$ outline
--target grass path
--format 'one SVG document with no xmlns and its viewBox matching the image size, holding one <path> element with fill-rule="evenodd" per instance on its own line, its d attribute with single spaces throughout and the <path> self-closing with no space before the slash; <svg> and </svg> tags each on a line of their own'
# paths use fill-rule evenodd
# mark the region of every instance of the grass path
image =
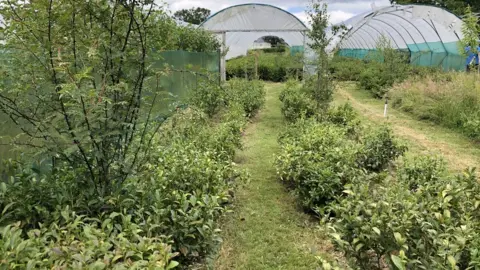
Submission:
<svg viewBox="0 0 480 270">
<path fill-rule="evenodd" d="M 336 103 L 348 101 L 359 111 L 363 118 L 370 122 L 376 123 L 389 122 L 392 126 L 397 135 L 408 141 L 410 146 L 410 152 L 415 153 L 442 154 L 453 170 L 462 170 L 468 167 L 474 167 L 480 165 L 480 145 L 476 144 L 461 134 L 446 128 L 427 122 L 415 120 L 412 116 L 398 110 L 393 109 L 389 106 L 388 113 L 388 120 L 383 117 L 384 102 L 380 100 L 372 98 L 366 91 L 358 90 L 354 83 L 340 83 L 337 88 L 335 99 Z"/>
<path fill-rule="evenodd" d="M 237 162 L 251 174 L 251 181 L 239 189 L 236 199 L 234 213 L 226 217 L 223 228 L 223 236 L 224 242 L 214 265 L 215 269 L 308 269 L 315 269 L 317 264 L 316 255 L 329 256 L 325 254 L 332 251 L 332 246 L 322 236 L 315 227 L 318 223 L 313 221 L 297 207 L 295 199 L 277 179 L 274 164 L 274 155 L 279 149 L 277 141 L 278 135 L 285 126 L 280 110 L 280 103 L 278 96 L 282 88 L 282 84 L 267 84 L 266 88 L 267 94 L 265 107 L 248 127 L 244 140 L 245 149 L 238 154 Z"/>
</svg>

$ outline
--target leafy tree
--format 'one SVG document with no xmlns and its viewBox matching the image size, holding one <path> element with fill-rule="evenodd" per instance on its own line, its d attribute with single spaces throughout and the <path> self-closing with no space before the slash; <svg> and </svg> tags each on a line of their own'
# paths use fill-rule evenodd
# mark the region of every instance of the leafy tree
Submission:
<svg viewBox="0 0 480 270">
<path fill-rule="evenodd" d="M 211 11 L 207 9 L 198 7 L 197 8 L 185 9 L 180 10 L 174 13 L 174 17 L 179 20 L 196 25 L 198 25 L 205 21 L 210 15 Z"/>
<path fill-rule="evenodd" d="M 281 46 L 286 46 L 287 44 L 284 39 L 276 36 L 265 36 L 260 39 L 262 39 L 266 42 L 271 44 L 273 48 L 274 47 Z"/>
<path fill-rule="evenodd" d="M 311 26 L 311 30 L 307 33 L 310 40 L 309 46 L 316 52 L 316 65 L 317 73 L 316 78 L 311 78 L 306 84 L 307 88 L 317 105 L 317 109 L 325 111 L 328 109 L 330 101 L 332 100 L 334 87 L 331 79 L 329 75 L 328 68 L 330 60 L 328 55 L 326 49 L 331 40 L 331 39 L 327 37 L 327 30 L 329 23 L 329 16 L 327 10 L 327 4 L 320 0 L 312 0 L 312 1 L 307 12 Z"/>
<path fill-rule="evenodd" d="M 470 46 L 472 52 L 477 54 L 478 40 L 480 31 L 480 27 L 478 24 L 479 21 L 477 16 L 473 12 L 472 8 L 469 5 L 465 10 L 465 15 L 463 19 L 464 23 L 462 26 L 462 30 L 463 38 L 460 42 L 460 50 L 463 55 L 467 54 L 464 48 Z"/>
<path fill-rule="evenodd" d="M 161 34 L 156 22 L 165 20 L 165 13 L 156 7 L 153 1 L 125 0 L 121 1 L 101 0 L 93 1 L 45 0 L 27 1 L 9 0 L 1 8 L 0 13 L 5 22 L 3 31 L 5 43 L 6 59 L 0 66 L 2 77 L 0 84 L 0 109 L 10 117 L 24 132 L 12 142 L 17 145 L 28 146 L 36 155 L 55 157 L 56 166 L 67 166 L 75 173 L 80 189 L 90 187 L 93 196 L 104 197 L 116 191 L 127 178 L 135 172 L 143 157 L 148 155 L 148 150 L 154 133 L 161 123 L 152 119 L 153 104 L 160 99 L 158 76 L 151 68 L 154 48 L 164 47 L 156 37 Z M 149 100 L 145 98 L 145 93 L 151 93 Z"/>
<path fill-rule="evenodd" d="M 391 3 L 406 4 L 422 4 L 438 6 L 446 9 L 450 11 L 459 16 L 465 15 L 464 14 L 466 6 L 471 6 L 473 12 L 480 12 L 480 0 L 390 0 Z"/>
</svg>

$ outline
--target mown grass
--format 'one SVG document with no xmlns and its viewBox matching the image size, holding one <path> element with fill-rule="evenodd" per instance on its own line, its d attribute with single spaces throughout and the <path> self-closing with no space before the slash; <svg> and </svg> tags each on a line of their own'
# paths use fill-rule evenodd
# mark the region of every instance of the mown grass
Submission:
<svg viewBox="0 0 480 270">
<path fill-rule="evenodd" d="M 266 84 L 267 95 L 265 107 L 245 132 L 245 149 L 237 155 L 237 162 L 251 174 L 251 181 L 240 189 L 237 194 L 234 213 L 226 217 L 223 232 L 224 241 L 213 269 L 315 269 L 319 265 L 316 256 L 333 256 L 333 247 L 326 238 L 317 228 L 318 222 L 308 215 L 303 213 L 294 197 L 277 178 L 274 164 L 274 155 L 279 149 L 277 141 L 278 134 L 284 129 L 285 125 L 280 110 L 280 103 L 278 96 L 283 86 L 282 84 Z"/>
<path fill-rule="evenodd" d="M 355 83 L 338 83 L 334 103 L 339 104 L 349 101 L 359 112 L 362 118 L 368 122 L 374 124 L 388 122 L 393 128 L 397 135 L 406 140 L 409 146 L 409 154 L 426 154 L 431 155 L 440 154 L 444 156 L 449 165 L 452 170 L 462 170 L 468 167 L 476 167 L 480 162 L 480 144 L 476 143 L 469 138 L 462 134 L 453 130 L 425 121 L 418 120 L 413 116 L 400 110 L 394 109 L 389 105 L 387 118 L 383 118 L 384 105 L 384 101 L 373 98 L 370 93 L 360 90 Z"/>
</svg>

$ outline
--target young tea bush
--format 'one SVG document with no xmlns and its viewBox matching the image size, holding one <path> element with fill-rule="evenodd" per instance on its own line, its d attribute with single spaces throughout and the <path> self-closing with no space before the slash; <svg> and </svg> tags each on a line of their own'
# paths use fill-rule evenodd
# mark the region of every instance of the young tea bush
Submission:
<svg viewBox="0 0 480 270">
<path fill-rule="evenodd" d="M 160 269 L 165 270 L 174 268 L 179 264 L 172 259 L 177 255 L 172 252 L 170 246 L 166 244 L 169 240 L 161 236 L 153 237 L 143 235 L 144 228 L 132 221 L 132 216 L 120 213 L 112 213 L 104 218 L 102 222 L 86 218 L 78 215 L 66 208 L 61 213 L 57 220 L 49 225 L 42 226 L 38 229 L 24 230 L 16 224 L 11 224 L 0 228 L 0 269 Z"/>
<path fill-rule="evenodd" d="M 299 86 L 297 81 L 289 80 L 286 84 L 280 95 L 280 101 L 282 101 L 282 105 L 281 110 L 283 115 L 287 121 L 293 123 L 298 119 L 302 117 L 308 118 L 315 115 L 315 105 L 314 101 L 309 98 L 302 90 Z"/>
<path fill-rule="evenodd" d="M 216 78 L 212 77 L 201 77 L 197 80 L 197 84 L 195 89 L 190 90 L 189 104 L 196 107 L 200 109 L 210 117 L 214 116 L 221 108 L 224 104 L 225 96 L 225 90 L 221 86 Z"/>
<path fill-rule="evenodd" d="M 294 189 L 302 204 L 307 209 L 314 210 L 318 207 L 322 206 L 331 201 L 342 192 L 343 186 L 360 172 L 356 169 L 355 162 L 356 144 L 346 139 L 345 130 L 330 124 L 322 124 L 313 119 L 304 120 L 302 119 L 289 127 L 284 135 L 280 137 L 281 146 L 281 150 L 276 159 L 276 164 L 277 172 L 280 178 Z"/>
<path fill-rule="evenodd" d="M 228 82 L 226 93 L 226 101 L 228 105 L 232 104 L 237 103 L 242 105 L 246 114 L 250 118 L 255 116 L 258 111 L 264 104 L 266 95 L 263 82 L 257 80 L 251 81 L 240 79 L 233 79 Z"/>
<path fill-rule="evenodd" d="M 467 171 L 462 175 L 444 176 L 443 168 L 436 159 L 422 158 L 414 161 L 401 170 L 403 174 L 395 180 L 388 178 L 378 185 L 363 180 L 352 183 L 344 192 L 348 195 L 331 205 L 331 210 L 335 215 L 330 224 L 332 238 L 339 249 L 346 254 L 353 266 L 365 269 L 383 269 L 387 264 L 389 269 L 475 269 L 479 267 L 478 252 L 479 233 L 474 229 L 479 225 L 480 217 L 477 213 L 480 201 L 478 180 L 473 171 Z M 412 189 L 412 183 L 416 188 Z"/>
<path fill-rule="evenodd" d="M 355 137 L 361 135 L 361 122 L 358 118 L 358 113 L 354 109 L 348 102 L 343 105 L 330 109 L 326 115 L 325 120 L 334 124 L 342 127 L 346 129 L 347 134 L 351 135 Z"/>
<path fill-rule="evenodd" d="M 386 126 L 372 129 L 363 136 L 360 140 L 361 147 L 357 155 L 357 164 L 361 167 L 373 172 L 379 172 L 387 168 L 390 162 L 403 155 L 406 151 L 407 147 L 399 142 L 394 136 L 392 130 Z"/>
</svg>

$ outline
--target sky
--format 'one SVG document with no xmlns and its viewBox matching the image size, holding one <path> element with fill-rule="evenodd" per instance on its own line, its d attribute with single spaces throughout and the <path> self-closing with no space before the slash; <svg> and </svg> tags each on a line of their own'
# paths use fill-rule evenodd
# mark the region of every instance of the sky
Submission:
<svg viewBox="0 0 480 270">
<path fill-rule="evenodd" d="M 301 20 L 307 23 L 307 16 L 305 13 L 305 7 L 309 4 L 310 0 L 228 0 L 166 0 L 166 2 L 169 6 L 171 11 L 174 12 L 181 9 L 196 7 L 201 7 L 209 9 L 214 13 L 220 10 L 228 7 L 234 5 L 248 3 L 262 3 L 277 6 L 294 14 Z M 340 23 L 356 15 L 372 10 L 372 3 L 377 7 L 388 5 L 390 4 L 389 0 L 327 0 L 330 19 L 330 23 L 335 24 Z"/>
</svg>

